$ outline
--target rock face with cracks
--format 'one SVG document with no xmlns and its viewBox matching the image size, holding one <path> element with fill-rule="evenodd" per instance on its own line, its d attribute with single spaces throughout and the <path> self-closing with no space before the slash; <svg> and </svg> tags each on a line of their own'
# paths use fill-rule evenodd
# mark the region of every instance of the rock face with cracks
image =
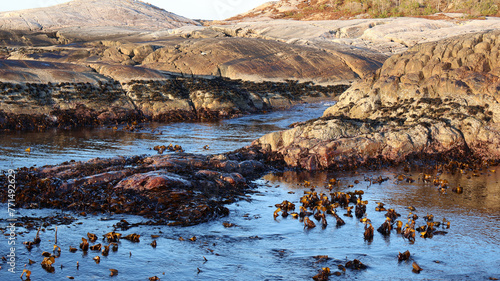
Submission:
<svg viewBox="0 0 500 281">
<path fill-rule="evenodd" d="M 296 125 L 292 129 L 267 135 L 252 144 L 281 156 L 288 166 L 311 170 L 341 168 L 385 162 L 398 163 L 413 159 L 443 159 L 463 157 L 485 160 L 496 160 L 500 158 L 500 113 L 499 96 L 500 92 L 499 65 L 500 31 L 482 32 L 415 46 L 408 51 L 390 58 L 374 77 L 355 84 L 339 98 L 339 102 L 325 111 L 321 118 Z"/>
<path fill-rule="evenodd" d="M 189 74 L 194 73 L 200 75 L 221 76 L 233 79 L 241 79 L 251 81 L 283 81 L 284 77 L 302 82 L 311 81 L 324 84 L 344 84 L 354 81 L 359 77 L 376 70 L 381 64 L 371 61 L 369 56 L 358 58 L 355 54 L 343 53 L 330 53 L 313 47 L 290 44 L 275 41 L 252 38 L 197 38 L 187 40 L 174 46 L 168 46 L 159 49 L 145 58 L 142 64 L 146 67 L 161 70 Z M 354 70 L 359 71 L 358 75 Z"/>
</svg>

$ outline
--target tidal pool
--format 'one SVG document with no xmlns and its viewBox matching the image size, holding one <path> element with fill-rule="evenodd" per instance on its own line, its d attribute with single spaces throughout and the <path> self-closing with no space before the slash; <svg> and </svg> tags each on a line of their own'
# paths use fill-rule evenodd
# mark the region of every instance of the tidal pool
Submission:
<svg viewBox="0 0 500 281">
<path fill-rule="evenodd" d="M 448 180 L 450 188 L 443 194 L 433 184 L 422 182 L 422 173 L 436 175 L 434 170 L 411 170 L 407 173 L 417 181 L 411 183 L 395 181 L 398 174 L 403 173 L 402 169 L 392 168 L 379 171 L 331 172 L 299 172 L 289 171 L 266 175 L 255 181 L 256 187 L 245 199 L 227 206 L 231 215 L 210 222 L 188 227 L 151 226 L 143 225 L 125 230 L 117 229 L 123 236 L 133 233 L 141 235 L 139 243 L 121 239 L 116 252 L 110 251 L 108 256 L 102 256 L 100 251 L 83 252 L 78 246 L 88 232 L 96 234 L 99 238 L 95 243 L 109 244 L 102 240 L 103 235 L 114 230 L 114 226 L 123 219 L 131 223 L 145 222 L 144 217 L 108 214 L 85 215 L 48 209 L 40 210 L 16 209 L 15 218 L 25 223 L 16 229 L 16 274 L 9 272 L 9 263 L 0 260 L 0 280 L 18 280 L 24 268 L 31 271 L 31 280 L 67 280 L 70 276 L 77 280 L 145 280 L 156 275 L 161 280 L 311 280 L 322 267 L 330 267 L 332 272 L 339 271 L 338 266 L 356 258 L 368 267 L 363 270 L 347 270 L 339 276 L 330 276 L 330 280 L 486 280 L 500 277 L 500 169 L 493 167 L 476 173 L 456 174 L 442 173 L 439 178 Z M 320 116 L 325 104 L 315 105 L 303 105 L 290 112 L 275 112 L 268 115 L 249 116 L 210 124 L 185 123 L 169 125 L 156 125 L 138 132 L 115 132 L 105 129 L 86 131 L 89 135 L 77 137 L 78 132 L 68 132 L 57 145 L 35 138 L 40 134 L 10 134 L 20 139 L 18 145 L 32 147 L 34 152 L 27 156 L 12 144 L 11 163 L 4 155 L 1 161 L 3 169 L 31 163 L 39 166 L 73 159 L 78 160 L 127 154 L 153 153 L 148 149 L 157 144 L 172 143 L 182 145 L 187 152 L 214 153 L 229 151 L 245 145 L 263 133 L 285 128 L 288 124 Z M 451 222 L 450 229 L 438 227 L 447 234 L 422 239 L 418 233 L 413 244 L 394 231 L 387 237 L 375 231 L 372 243 L 363 238 L 364 226 L 356 217 L 346 217 L 344 208 L 336 210 L 346 224 L 338 228 L 332 215 L 327 215 L 328 227 L 322 228 L 319 222 L 311 218 L 318 225 L 312 229 L 304 229 L 303 223 L 291 216 L 274 218 L 275 204 L 287 200 L 295 204 L 297 213 L 301 197 L 314 186 L 316 192 L 330 195 L 325 186 L 332 177 L 341 181 L 331 192 L 364 191 L 363 200 L 368 200 L 367 215 L 376 229 L 385 221 L 384 212 L 375 212 L 376 202 L 384 202 L 387 208 L 394 208 L 401 216 L 399 220 L 406 222 L 410 210 L 406 207 L 413 206 L 418 217 L 417 226 L 425 224 L 423 217 L 432 213 L 436 222 L 445 218 Z M 7 204 L 0 204 L 1 231 L 4 235 L 0 242 L 0 256 L 6 256 L 10 253 Z M 53 252 L 57 225 L 57 244 L 62 250 L 59 258 L 55 259 L 54 272 L 50 273 L 41 267 L 44 251 Z M 34 240 L 39 224 L 41 243 L 28 252 L 22 242 Z M 398 262 L 397 254 L 408 250 L 411 254 L 410 260 Z M 380 184 L 371 184 L 366 179 L 380 176 L 390 178 Z M 423 270 L 418 274 L 412 272 L 412 262 L 418 263 Z M 451 187 L 463 186 L 463 194 L 452 193 Z M 110 269 L 118 270 L 118 276 L 110 276 Z M 150 132 L 154 129 L 163 131 L 162 135 Z M 70 247 L 79 248 L 76 253 L 69 252 Z M 92 259 L 100 255 L 99 265 Z M 210 144 L 210 150 L 206 151 L 201 147 Z M 33 222 L 33 227 L 29 227 L 29 217 Z M 317 259 L 327 254 L 328 259 Z M 303 186 L 307 180 L 312 186 Z M 224 227 L 225 222 L 235 226 Z M 150 246 L 154 239 L 157 247 Z M 51 137 L 48 132 L 42 139 Z"/>
<path fill-rule="evenodd" d="M 73 217 L 74 221 L 66 225 L 55 223 L 41 229 L 41 244 L 28 251 L 19 243 L 33 240 L 37 232 L 35 228 L 29 230 L 22 227 L 18 229 L 16 254 L 18 259 L 16 274 L 8 273 L 8 263 L 2 262 L 1 280 L 16 280 L 30 259 L 36 262 L 25 267 L 32 272 L 32 280 L 67 280 L 69 275 L 77 280 L 100 280 L 111 278 L 109 269 L 118 269 L 118 280 L 145 280 L 155 275 L 164 280 L 309 280 L 324 266 L 336 271 L 338 266 L 356 258 L 369 267 L 364 270 L 348 270 L 340 276 L 331 276 L 330 279 L 393 280 L 484 280 L 500 277 L 500 253 L 499 222 L 500 218 L 499 189 L 500 172 L 486 172 L 481 177 L 468 179 L 465 175 L 443 174 L 441 178 L 449 180 L 450 186 L 461 185 L 464 189 L 463 195 L 448 191 L 444 194 L 431 184 L 420 181 L 413 183 L 396 183 L 394 179 L 399 170 L 351 173 L 308 173 L 287 172 L 267 175 L 256 181 L 258 188 L 245 200 L 229 205 L 230 215 L 210 222 L 190 227 L 142 226 L 116 231 L 124 235 L 135 233 L 141 235 L 140 242 L 136 243 L 121 239 L 117 250 L 104 257 L 97 251 L 69 253 L 69 246 L 78 248 L 82 237 L 87 237 L 87 231 L 99 235 L 98 243 L 109 244 L 102 241 L 102 235 L 113 230 L 113 225 L 124 219 L 131 223 L 146 221 L 136 216 L 104 214 L 81 216 L 56 210 L 19 210 L 17 217 Z M 305 230 L 300 221 L 289 216 L 273 218 L 274 205 L 285 200 L 295 203 L 298 209 L 300 197 L 310 189 L 302 184 L 307 180 L 320 192 L 329 192 L 324 186 L 332 176 L 342 183 L 331 191 L 343 191 L 364 190 L 363 200 L 368 200 L 367 216 L 376 228 L 383 223 L 385 212 L 376 212 L 377 201 L 385 203 L 387 208 L 393 208 L 401 215 L 400 220 L 406 221 L 409 206 L 416 207 L 417 225 L 425 224 L 422 217 L 431 213 L 437 222 L 445 218 L 451 222 L 450 229 L 438 227 L 448 234 L 427 238 L 416 237 L 415 243 L 411 243 L 393 230 L 388 237 L 376 232 L 372 242 L 364 241 L 364 226 L 358 219 L 342 216 L 347 212 L 340 207 L 337 212 L 347 224 L 337 227 L 333 216 L 327 215 L 328 226 L 324 228 L 315 220 L 317 227 Z M 55 273 L 47 273 L 40 265 L 43 251 L 52 252 L 57 224 L 58 245 L 63 251 L 54 266 Z M 381 176 L 391 179 L 380 184 L 371 184 L 364 179 Z M 410 261 L 398 262 L 397 254 L 408 250 L 411 254 Z M 423 269 L 420 274 L 412 273 L 412 261 L 417 262 Z M 0 244 L 1 255 L 6 255 L 8 250 L 6 237 Z M 411 171 L 411 175 L 417 180 L 421 171 Z M 317 260 L 318 255 L 328 255 L 329 260 Z M 224 227 L 223 222 L 233 223 L 234 227 Z M 92 259 L 101 256 L 99 265 Z M 156 249 L 150 245 L 154 239 L 157 243 Z M 4 223 L 7 216 L 1 215 Z M 35 226 L 41 222 L 37 218 Z"/>
</svg>

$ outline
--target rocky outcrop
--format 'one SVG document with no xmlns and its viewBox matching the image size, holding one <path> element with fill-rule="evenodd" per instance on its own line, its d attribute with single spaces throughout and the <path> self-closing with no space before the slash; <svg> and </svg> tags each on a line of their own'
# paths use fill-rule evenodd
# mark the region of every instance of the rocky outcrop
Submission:
<svg viewBox="0 0 500 281">
<path fill-rule="evenodd" d="M 172 72 L 211 76 L 221 76 L 233 79 L 240 79 L 254 81 L 282 81 L 286 79 L 297 80 L 302 82 L 309 81 L 325 84 L 351 83 L 359 77 L 343 57 L 349 57 L 349 54 L 336 55 L 307 46 L 293 45 L 269 40 L 240 38 L 199 38 L 187 40 L 179 44 L 167 46 L 157 50 L 144 59 L 142 66 Z M 378 68 L 376 63 L 371 63 L 371 67 L 360 67 L 362 75 L 367 72 L 373 71 Z"/>
<path fill-rule="evenodd" d="M 198 23 L 184 17 L 176 15 L 154 6 L 140 1 L 130 0 L 74 0 L 69 2 L 51 7 L 0 13 L 0 29 L 9 30 L 27 30 L 31 31 L 48 30 L 57 30 L 62 28 L 77 27 L 81 30 L 90 29 L 98 27 L 122 27 L 147 30 L 169 29 L 187 25 L 198 25 Z"/>
<path fill-rule="evenodd" d="M 212 120 L 237 116 L 245 114 L 280 109 L 314 98 L 330 99 L 344 91 L 347 87 L 342 85 L 324 87 L 291 81 L 283 83 L 256 83 L 217 78 L 212 79 L 176 76 L 138 67 L 110 65 L 99 63 L 89 64 L 94 68 L 71 64 L 31 61 L 0 60 L 0 76 L 4 82 L 0 82 L 0 129 L 17 130 L 41 130 L 53 127 L 68 128 L 123 123 L 130 124 L 145 121 L 165 121 Z"/>
<path fill-rule="evenodd" d="M 236 155 L 203 156 L 178 153 L 167 155 L 127 157 L 118 157 L 110 159 L 95 159 L 85 162 L 67 162 L 60 165 L 18 170 L 16 174 L 16 194 L 21 201 L 19 207 L 36 209 L 43 208 L 55 208 L 76 211 L 80 213 L 120 213 L 140 215 L 150 219 L 146 224 L 192 225 L 204 222 L 213 218 L 227 215 L 229 211 L 224 205 L 235 201 L 249 192 L 250 181 L 258 176 L 266 167 L 258 161 L 260 157 L 255 153 L 255 159 L 240 161 Z M 0 194 L 0 201 L 6 202 L 9 194 L 3 190 Z M 0 182 L 7 183 L 7 177 L 0 174 Z"/>
<path fill-rule="evenodd" d="M 127 43 L 111 40 L 96 41 L 72 46 L 34 47 L 13 48 L 6 50 L 9 59 L 24 60 L 32 60 L 81 64 L 103 69 L 99 64 L 107 66 L 108 72 L 119 71 L 126 75 L 118 66 L 135 66 L 143 70 L 150 70 L 151 79 L 156 79 L 157 75 L 151 73 L 161 71 L 188 75 L 225 77 L 233 79 L 241 79 L 254 82 L 296 80 L 303 82 L 311 81 L 316 83 L 325 85 L 350 83 L 371 74 L 380 67 L 387 56 L 368 51 L 351 50 L 340 45 L 330 46 L 326 49 L 311 46 L 281 42 L 274 40 L 266 40 L 258 38 L 234 38 L 225 36 L 209 38 L 184 38 L 180 36 L 171 36 L 166 40 L 144 43 Z M 116 79 L 126 83 L 130 78 L 121 78 L 113 74 Z M 126 68 L 133 72 L 138 72 L 132 68 Z M 141 74 L 137 79 L 142 79 Z M 218 34 L 224 34 L 220 30 Z"/>
<path fill-rule="evenodd" d="M 385 18 L 399 16 L 424 16 L 438 19 L 458 17 L 500 16 L 500 12 L 493 2 L 485 3 L 479 0 L 472 0 L 465 3 L 459 2 L 449 2 L 445 5 L 439 2 L 427 1 L 419 1 L 418 4 L 410 0 L 401 0 L 397 2 L 387 2 L 383 3 L 369 0 L 365 1 L 350 0 L 344 1 L 318 0 L 281 0 L 277 1 L 270 1 L 255 8 L 245 13 L 230 18 L 230 20 L 250 19 L 271 18 L 276 19 L 283 18 L 308 21 L 315 20 L 349 19 L 356 18 L 365 18 L 369 17 L 378 18 Z"/>
<path fill-rule="evenodd" d="M 140 80 L 163 80 L 171 78 L 172 76 L 166 74 L 156 70 L 142 67 L 138 66 L 124 65 L 119 64 L 97 63 L 98 62 L 88 64 L 89 68 L 90 67 L 100 74 L 104 76 L 114 80 L 119 81 L 123 84 L 127 84 L 133 80 L 139 81 Z"/>
<path fill-rule="evenodd" d="M 401 53 L 417 44 L 445 39 L 459 35 L 488 31 L 489 30 L 500 29 L 500 18 L 490 17 L 481 20 L 477 19 L 459 20 L 434 20 L 423 18 L 397 17 L 389 18 L 374 18 L 339 20 L 321 20 L 309 21 L 287 20 L 253 20 L 228 22 L 223 25 L 212 25 L 209 29 L 221 31 L 233 37 L 259 38 L 269 40 L 275 40 L 292 44 L 305 45 L 327 50 L 343 51 L 377 60 L 376 54 L 381 54 L 389 56 Z M 191 31 L 191 27 L 175 29 L 175 33 L 184 30 L 192 33 L 202 33 L 201 31 Z M 197 30 L 202 27 L 196 27 Z"/>
<path fill-rule="evenodd" d="M 178 77 L 170 80 L 152 80 L 132 81 L 126 84 L 127 95 L 140 111 L 158 121 L 203 120 L 209 120 L 232 117 L 247 113 L 252 113 L 287 108 L 295 104 L 316 99 L 331 99 L 347 89 L 346 85 L 341 85 L 324 87 L 311 85 L 311 83 L 299 83 L 292 81 L 282 83 L 264 82 L 260 83 L 246 82 L 224 78 L 205 79 L 197 78 L 198 79 Z"/>
<path fill-rule="evenodd" d="M 301 124 L 290 130 L 266 135 L 253 144 L 280 155 L 287 165 L 311 170 L 364 165 L 383 162 L 399 163 L 412 159 L 446 159 L 450 158 L 492 160 L 500 159 L 500 110 L 499 97 L 500 91 L 499 66 L 500 31 L 483 32 L 415 46 L 407 52 L 390 58 L 373 78 L 356 84 L 339 98 L 339 102 L 325 111 L 323 117 Z"/>
<path fill-rule="evenodd" d="M 28 31 L 12 30 L 0 30 L 0 45 L 8 47 L 15 46 L 49 46 L 59 44 L 65 44 L 69 43 L 67 39 L 61 36 L 56 32 L 48 32 L 36 31 L 32 32 Z"/>
<path fill-rule="evenodd" d="M 351 98 L 345 99 L 338 103 L 337 108 L 344 108 L 351 102 L 356 104 L 348 110 L 350 115 L 357 117 L 366 117 L 366 114 L 378 109 L 376 105 L 369 109 L 361 96 L 367 94 L 371 100 L 380 100 L 381 105 L 395 103 L 399 100 L 410 99 L 418 100 L 422 98 L 449 98 L 471 106 L 490 104 L 494 107 L 497 102 L 500 86 L 500 60 L 499 56 L 500 48 L 500 30 L 451 38 L 437 42 L 417 45 L 405 53 L 391 57 L 377 73 L 373 79 L 356 84 L 345 96 Z M 494 123 L 500 121 L 499 116 L 492 115 Z M 326 111 L 325 115 L 331 115 L 330 111 Z"/>
<path fill-rule="evenodd" d="M 71 82 L 92 83 L 96 84 L 100 81 L 106 80 L 105 78 L 97 74 L 90 68 L 74 64 L 54 63 L 29 60 L 0 60 L 0 77 L 2 82 L 7 83 L 48 83 Z"/>
<path fill-rule="evenodd" d="M 140 118 L 140 114 L 126 96 L 120 84 L 97 73 L 90 68 L 77 65 L 45 62 L 29 61 L 0 60 L 0 76 L 4 82 L 0 82 L 0 129 L 45 129 L 51 127 L 59 127 L 63 128 L 89 126 L 105 123 L 123 122 L 127 120 Z"/>
</svg>

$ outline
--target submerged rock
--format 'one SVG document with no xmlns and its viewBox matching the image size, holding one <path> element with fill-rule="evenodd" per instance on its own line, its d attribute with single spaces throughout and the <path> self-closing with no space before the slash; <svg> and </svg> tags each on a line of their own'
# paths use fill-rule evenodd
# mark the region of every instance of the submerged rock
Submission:
<svg viewBox="0 0 500 281">
<path fill-rule="evenodd" d="M 339 102 L 325 111 L 323 117 L 300 124 L 289 130 L 268 134 L 252 144 L 279 155 L 288 166 L 312 170 L 352 167 L 382 163 L 398 163 L 413 159 L 445 159 L 451 158 L 490 160 L 500 159 L 500 107 L 498 97 L 500 93 L 500 82 L 498 69 L 499 30 L 483 33 L 473 34 L 415 46 L 407 52 L 390 58 L 373 78 L 355 84 L 339 98 Z"/>
</svg>

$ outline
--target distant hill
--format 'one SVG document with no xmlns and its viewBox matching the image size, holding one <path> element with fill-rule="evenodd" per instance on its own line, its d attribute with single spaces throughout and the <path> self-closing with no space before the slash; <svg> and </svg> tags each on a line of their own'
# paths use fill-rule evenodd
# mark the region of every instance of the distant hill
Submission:
<svg viewBox="0 0 500 281">
<path fill-rule="evenodd" d="M 500 2 L 497 0 L 471 0 L 467 1 L 457 0 L 368 0 L 361 1 L 357 0 L 345 0 L 341 1 L 333 0 L 281 0 L 269 2 L 238 16 L 231 18 L 231 20 L 250 18 L 294 19 L 299 20 L 321 20 L 344 19 L 357 17 L 366 18 L 378 18 L 412 16 L 427 16 L 439 13 L 463 13 L 465 17 L 500 16 Z"/>
<path fill-rule="evenodd" d="M 152 30 L 176 28 L 187 25 L 199 25 L 198 23 L 190 19 L 174 14 L 152 5 L 140 1 L 130 0 L 75 0 L 70 2 L 45 8 L 30 9 L 18 11 L 0 13 L 0 29 L 7 30 L 29 30 L 34 31 L 45 30 L 56 30 L 61 28 L 76 27 L 123 27 L 148 30 Z"/>
</svg>

